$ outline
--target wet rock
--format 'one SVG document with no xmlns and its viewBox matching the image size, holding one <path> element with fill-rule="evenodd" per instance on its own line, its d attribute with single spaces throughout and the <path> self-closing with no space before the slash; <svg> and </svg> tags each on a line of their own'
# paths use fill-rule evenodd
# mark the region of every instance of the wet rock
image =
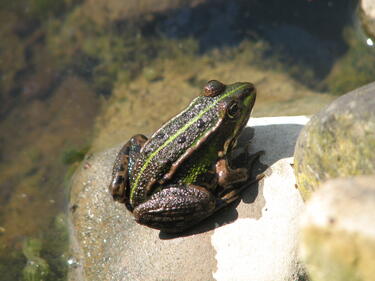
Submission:
<svg viewBox="0 0 375 281">
<path fill-rule="evenodd" d="M 362 22 L 365 28 L 370 35 L 375 36 L 375 2 L 372 0 L 361 0 L 360 6 L 361 8 L 361 16 Z"/>
<path fill-rule="evenodd" d="M 375 173 L 375 87 L 375 83 L 371 83 L 347 94 L 337 99 L 326 108 L 314 116 L 302 131 L 298 139 L 295 151 L 295 171 L 299 188 L 305 200 L 307 199 L 314 190 L 324 181 L 331 178 L 344 177 L 353 175 L 370 174 Z"/>
<path fill-rule="evenodd" d="M 375 280 L 375 175 L 331 180 L 326 182 L 312 197 L 307 204 L 305 213 L 301 220 L 301 255 L 305 261 L 308 272 L 313 281 L 327 281 L 338 280 L 343 281 L 348 280 Z"/>
<path fill-rule="evenodd" d="M 70 209 L 72 252 L 75 265 L 70 271 L 69 280 L 212 280 L 297 280 L 303 273 L 297 259 L 297 218 L 303 206 L 302 199 L 294 186 L 295 181 L 291 164 L 294 144 L 301 129 L 308 120 L 304 117 L 288 117 L 284 118 L 255 118 L 250 120 L 249 125 L 256 129 L 245 128 L 240 140 L 242 144 L 247 143 L 255 133 L 250 152 L 266 150 L 260 161 L 271 167 L 266 170 L 264 179 L 244 192 L 241 201 L 221 211 L 185 233 L 173 236 L 136 224 L 131 214 L 120 204 L 113 201 L 107 189 L 109 183 L 113 161 L 120 146 L 87 157 L 73 179 L 71 192 Z M 265 169 L 265 165 L 256 165 L 256 174 Z"/>
</svg>

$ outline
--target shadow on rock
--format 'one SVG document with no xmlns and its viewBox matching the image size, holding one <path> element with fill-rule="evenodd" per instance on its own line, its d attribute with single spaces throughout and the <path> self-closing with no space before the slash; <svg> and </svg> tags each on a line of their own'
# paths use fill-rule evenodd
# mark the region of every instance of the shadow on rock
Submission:
<svg viewBox="0 0 375 281">
<path fill-rule="evenodd" d="M 238 213 L 236 209 L 242 199 L 243 203 L 249 204 L 253 203 L 257 197 L 259 192 L 259 181 L 256 182 L 251 184 L 241 193 L 240 198 L 235 201 L 228 206 L 220 210 L 214 214 L 208 217 L 202 221 L 183 232 L 179 233 L 167 233 L 160 230 L 159 238 L 164 240 L 190 236 L 210 231 L 227 224 L 234 222 L 238 217 Z M 238 188 L 242 188 L 241 186 Z"/>
<path fill-rule="evenodd" d="M 264 155 L 260 157 L 261 162 L 268 166 L 255 166 L 255 170 L 259 169 L 263 172 L 269 166 L 281 159 L 292 157 L 294 154 L 294 147 L 298 136 L 303 126 L 299 124 L 273 124 L 271 125 L 267 125 L 248 127 L 244 129 L 242 135 L 240 136 L 239 143 L 241 145 L 251 139 L 250 154 L 262 150 L 266 151 Z"/>
</svg>

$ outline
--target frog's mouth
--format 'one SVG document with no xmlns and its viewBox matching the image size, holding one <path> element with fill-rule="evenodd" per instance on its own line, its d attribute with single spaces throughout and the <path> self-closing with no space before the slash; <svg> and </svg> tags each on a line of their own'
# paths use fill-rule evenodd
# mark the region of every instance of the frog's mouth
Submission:
<svg viewBox="0 0 375 281">
<path fill-rule="evenodd" d="M 240 98 L 243 103 L 248 110 L 249 116 L 254 106 L 256 100 L 256 96 L 257 94 L 256 89 L 254 85 L 250 83 L 248 83 L 248 86 L 243 92 L 240 96 Z"/>
<path fill-rule="evenodd" d="M 241 120 L 237 121 L 240 123 L 236 126 L 234 134 L 234 138 L 238 138 L 239 135 L 242 130 L 246 125 L 249 119 L 253 109 L 256 99 L 256 89 L 253 84 L 249 83 L 247 84 L 249 84 L 247 88 L 240 94 L 239 99 L 242 103 L 244 106 L 244 112 L 242 112 L 241 116 Z"/>
</svg>

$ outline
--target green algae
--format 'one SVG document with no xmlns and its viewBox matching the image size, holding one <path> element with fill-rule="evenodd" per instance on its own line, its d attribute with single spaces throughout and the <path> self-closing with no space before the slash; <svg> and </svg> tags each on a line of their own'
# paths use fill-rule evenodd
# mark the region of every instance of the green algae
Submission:
<svg viewBox="0 0 375 281">
<path fill-rule="evenodd" d="M 22 248 L 23 252 L 27 259 L 27 263 L 23 270 L 22 274 L 25 281 L 44 281 L 48 277 L 50 270 L 48 263 L 44 259 L 40 257 L 40 252 L 42 248 L 42 244 L 41 240 L 34 238 L 29 238 L 24 241 Z"/>
<path fill-rule="evenodd" d="M 49 274 L 48 281 L 54 281 L 52 280 L 61 281 L 66 280 L 67 270 L 67 261 L 69 257 L 69 240 L 67 219 L 65 213 L 60 213 L 52 221 L 48 230 L 44 232 L 43 237 L 44 241 L 43 247 L 41 251 L 41 255 L 47 260 L 51 269 Z"/>
<path fill-rule="evenodd" d="M 66 149 L 63 153 L 62 157 L 62 161 L 65 165 L 69 165 L 73 164 L 77 162 L 81 162 L 84 158 L 87 152 L 89 151 L 90 147 L 91 146 L 84 146 L 84 147 L 80 149 L 72 148 Z"/>
<path fill-rule="evenodd" d="M 66 218 L 65 214 L 61 213 L 52 219 L 47 228 L 41 231 L 38 236 L 30 237 L 24 239 L 21 249 L 17 248 L 9 248 L 0 246 L 0 280 L 49 281 L 61 281 L 66 280 L 67 271 L 68 247 L 68 231 Z"/>
<path fill-rule="evenodd" d="M 306 201 L 310 196 L 322 183 L 328 179 L 333 178 L 353 176 L 373 173 L 375 169 L 375 160 L 374 156 L 375 146 L 375 138 L 373 132 L 375 132 L 375 124 L 368 122 L 355 119 L 351 114 L 338 114 L 328 117 L 332 119 L 324 124 L 319 124 L 320 121 L 316 118 L 311 120 L 309 125 L 304 129 L 307 133 L 308 137 L 297 144 L 298 149 L 295 156 L 295 168 L 299 191 Z M 362 120 L 368 120 L 364 116 Z"/>
<path fill-rule="evenodd" d="M 68 246 L 68 236 L 67 223 L 65 214 L 61 213 L 56 216 L 50 224 L 48 229 L 41 234 L 41 239 L 35 238 L 29 238 L 24 241 L 22 249 L 23 253 L 27 259 L 26 265 L 23 270 L 23 277 L 25 281 L 50 281 L 54 280 L 59 281 L 65 280 L 67 272 Z"/>
</svg>

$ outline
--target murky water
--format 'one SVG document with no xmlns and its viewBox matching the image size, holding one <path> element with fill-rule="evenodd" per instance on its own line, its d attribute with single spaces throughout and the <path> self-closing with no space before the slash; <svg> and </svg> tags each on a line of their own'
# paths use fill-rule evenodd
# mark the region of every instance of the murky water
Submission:
<svg viewBox="0 0 375 281">
<path fill-rule="evenodd" d="M 1 1 L 0 6 L 0 252 L 0 280 L 30 280 L 32 274 L 41 274 L 44 280 L 65 280 L 69 256 L 64 213 L 68 208 L 68 180 L 86 152 L 103 149 L 139 132 L 148 134 L 184 106 L 198 93 L 201 86 L 209 79 L 219 79 L 228 84 L 237 80 L 249 80 L 257 85 L 260 93 L 254 115 L 311 114 L 339 95 L 373 80 L 375 76 L 375 49 L 369 45 L 354 16 L 355 1 L 321 1 L 315 0 L 275 1 L 232 1 L 196 0 L 184 6 L 178 1 L 167 1 L 162 5 L 138 5 L 136 1 L 17 0 L 12 2 Z M 39 273 L 29 263 L 34 260 L 39 262 Z"/>
</svg>

